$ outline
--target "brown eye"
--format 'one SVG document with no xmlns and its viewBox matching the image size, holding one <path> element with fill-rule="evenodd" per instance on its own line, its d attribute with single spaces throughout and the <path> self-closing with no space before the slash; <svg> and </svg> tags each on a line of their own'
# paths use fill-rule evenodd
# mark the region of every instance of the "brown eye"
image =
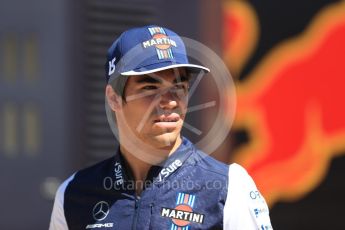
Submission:
<svg viewBox="0 0 345 230">
<path fill-rule="evenodd" d="M 142 89 L 147 90 L 154 90 L 158 89 L 158 87 L 154 85 L 149 85 L 142 87 Z"/>
<path fill-rule="evenodd" d="M 185 84 L 176 84 L 174 87 L 175 90 L 187 90 L 188 88 L 189 87 Z"/>
<path fill-rule="evenodd" d="M 185 85 L 181 84 L 179 84 L 175 86 L 177 87 L 175 88 L 181 89 L 185 89 Z"/>
</svg>

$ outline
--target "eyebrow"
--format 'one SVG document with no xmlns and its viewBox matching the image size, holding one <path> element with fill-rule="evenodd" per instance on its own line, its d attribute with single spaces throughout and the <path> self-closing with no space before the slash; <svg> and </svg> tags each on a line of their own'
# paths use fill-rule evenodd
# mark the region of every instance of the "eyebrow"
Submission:
<svg viewBox="0 0 345 230">
<path fill-rule="evenodd" d="M 162 83 L 162 80 L 161 80 L 157 78 L 152 77 L 148 75 L 143 75 L 145 76 L 141 76 L 137 79 L 136 80 L 137 83 Z"/>
<path fill-rule="evenodd" d="M 143 75 L 145 76 L 140 76 L 140 77 L 136 79 L 136 83 L 151 83 L 158 84 L 164 82 L 161 79 L 149 76 L 150 75 Z M 184 75 L 182 75 L 174 79 L 173 83 L 184 82 L 185 82 L 189 81 L 189 77 Z"/>
</svg>

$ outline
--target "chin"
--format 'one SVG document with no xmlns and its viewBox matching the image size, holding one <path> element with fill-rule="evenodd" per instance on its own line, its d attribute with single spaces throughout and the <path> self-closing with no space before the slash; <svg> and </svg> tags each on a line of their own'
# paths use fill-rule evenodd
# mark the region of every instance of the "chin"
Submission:
<svg viewBox="0 0 345 230">
<path fill-rule="evenodd" d="M 180 138 L 180 136 L 174 133 L 163 133 L 165 134 L 158 135 L 154 137 L 155 147 L 161 148 L 165 148 L 167 147 L 169 148 L 174 146 L 177 140 L 178 141 Z"/>
</svg>

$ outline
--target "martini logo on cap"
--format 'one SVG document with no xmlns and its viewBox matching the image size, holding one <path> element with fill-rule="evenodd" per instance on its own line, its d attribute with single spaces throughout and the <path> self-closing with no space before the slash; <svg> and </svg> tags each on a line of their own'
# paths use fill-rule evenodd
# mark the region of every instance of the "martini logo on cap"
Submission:
<svg viewBox="0 0 345 230">
<path fill-rule="evenodd" d="M 171 218 L 172 222 L 171 230 L 172 229 L 188 229 L 191 222 L 202 224 L 204 221 L 204 214 L 197 213 L 193 211 L 193 208 L 195 200 L 195 195 L 188 194 L 182 193 L 178 193 L 176 204 L 176 207 L 172 209 L 173 208 L 167 208 L 163 207 L 161 210 L 161 216 L 164 217 Z"/>
<path fill-rule="evenodd" d="M 143 42 L 142 44 L 143 48 L 155 47 L 158 57 L 158 59 L 166 59 L 173 58 L 173 54 L 171 49 L 172 45 L 173 47 L 177 47 L 177 46 L 176 42 L 167 36 L 163 28 L 159 27 L 152 27 L 148 29 L 152 37 L 151 39 Z"/>
</svg>

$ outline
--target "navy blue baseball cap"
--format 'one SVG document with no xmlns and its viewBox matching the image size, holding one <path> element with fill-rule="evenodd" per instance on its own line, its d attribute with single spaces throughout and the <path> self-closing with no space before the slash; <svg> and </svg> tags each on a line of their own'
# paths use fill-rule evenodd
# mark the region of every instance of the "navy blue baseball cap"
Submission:
<svg viewBox="0 0 345 230">
<path fill-rule="evenodd" d="M 210 70 L 206 67 L 199 65 L 190 63 L 187 54 L 184 42 L 182 40 L 176 33 L 168 29 L 154 25 L 147 26 L 130 29 L 122 33 L 117 40 L 116 39 L 108 50 L 106 68 L 106 77 L 107 83 L 121 75 L 126 76 L 140 75 L 152 73 L 168 69 L 184 67 L 188 71 L 195 72 L 200 71 L 209 72 Z"/>
</svg>

